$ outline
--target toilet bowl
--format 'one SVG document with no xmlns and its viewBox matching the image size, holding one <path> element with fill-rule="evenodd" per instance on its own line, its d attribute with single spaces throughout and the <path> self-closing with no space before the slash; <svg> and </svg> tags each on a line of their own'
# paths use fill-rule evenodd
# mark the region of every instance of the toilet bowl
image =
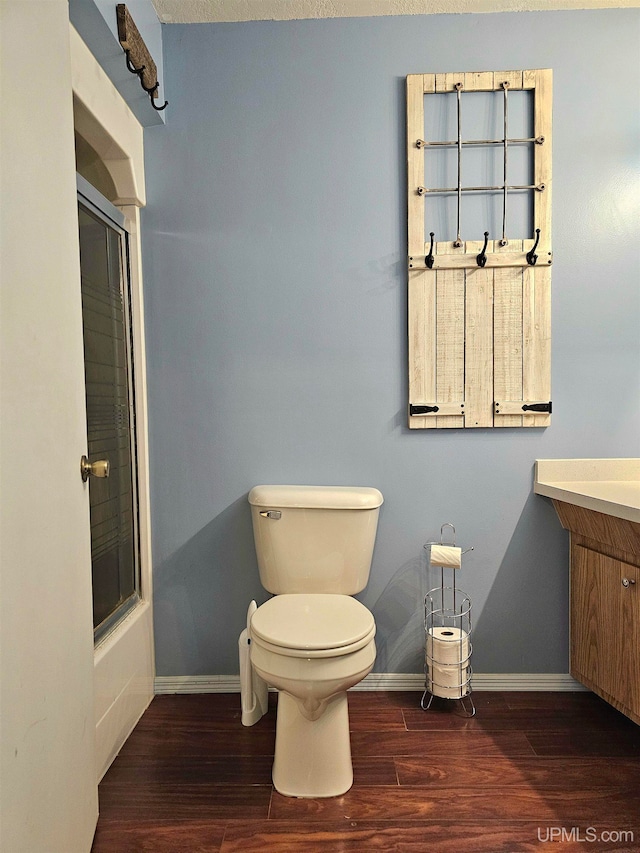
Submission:
<svg viewBox="0 0 640 853">
<path fill-rule="evenodd" d="M 250 660 L 254 674 L 279 690 L 273 780 L 277 792 L 294 797 L 329 797 L 346 793 L 353 781 L 346 691 L 370 673 L 376 657 L 374 616 L 354 596 L 365 588 L 369 577 L 380 508 L 384 499 L 379 489 L 368 487 L 289 485 L 262 485 L 253 487 L 248 495 L 259 571 L 263 587 L 275 596 L 252 613 L 250 628 Z"/>
<path fill-rule="evenodd" d="M 279 690 L 273 780 L 276 791 L 288 796 L 305 797 L 328 797 L 343 794 L 351 787 L 353 780 L 349 733 L 347 690 L 363 679 L 372 669 L 376 657 L 374 617 L 364 605 L 346 594 L 304 594 L 278 594 L 256 610 L 251 619 L 251 663 L 257 675 Z"/>
</svg>

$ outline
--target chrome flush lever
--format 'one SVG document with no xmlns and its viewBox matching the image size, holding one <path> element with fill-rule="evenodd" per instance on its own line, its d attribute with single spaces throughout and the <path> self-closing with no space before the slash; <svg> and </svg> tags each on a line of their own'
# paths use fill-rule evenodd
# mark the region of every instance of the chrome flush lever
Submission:
<svg viewBox="0 0 640 853">
<path fill-rule="evenodd" d="M 280 519 L 282 514 L 279 510 L 269 510 L 267 511 L 260 511 L 260 516 L 267 518 L 274 519 Z"/>
</svg>

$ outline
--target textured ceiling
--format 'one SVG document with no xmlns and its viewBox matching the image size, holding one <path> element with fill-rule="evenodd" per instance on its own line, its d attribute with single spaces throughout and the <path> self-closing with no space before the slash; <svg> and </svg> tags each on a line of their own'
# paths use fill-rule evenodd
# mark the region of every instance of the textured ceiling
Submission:
<svg viewBox="0 0 640 853">
<path fill-rule="evenodd" d="M 456 13 L 476 13 L 536 11 L 640 7 L 640 0 L 152 0 L 160 19 L 164 23 L 193 23 L 259 20 L 289 20 L 294 19 Z"/>
</svg>

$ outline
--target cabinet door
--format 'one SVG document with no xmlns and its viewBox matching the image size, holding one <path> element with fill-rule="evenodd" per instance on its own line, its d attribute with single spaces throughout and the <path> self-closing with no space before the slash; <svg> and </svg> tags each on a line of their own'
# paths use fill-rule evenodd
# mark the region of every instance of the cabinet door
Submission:
<svg viewBox="0 0 640 853">
<path fill-rule="evenodd" d="M 640 572 L 638 568 L 578 545 L 573 548 L 571 591 L 571 671 L 576 677 L 584 679 L 636 714 L 640 711 L 640 617 L 639 588 Z"/>
<path fill-rule="evenodd" d="M 616 562 L 602 555 L 577 545 L 573 550 L 571 570 L 571 618 L 570 625 L 571 647 L 571 670 L 578 678 L 582 677 L 612 695 L 615 687 L 613 662 L 616 658 L 616 626 L 618 622 L 619 567 L 606 564 Z"/>
</svg>

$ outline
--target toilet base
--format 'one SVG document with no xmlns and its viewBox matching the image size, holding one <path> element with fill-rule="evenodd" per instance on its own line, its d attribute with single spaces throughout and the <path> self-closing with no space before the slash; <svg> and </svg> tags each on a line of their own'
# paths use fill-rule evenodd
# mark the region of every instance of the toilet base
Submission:
<svg viewBox="0 0 640 853">
<path fill-rule="evenodd" d="M 325 709 L 318 719 L 311 721 L 302 714 L 295 699 L 281 690 L 278 695 L 275 754 L 272 777 L 274 786 L 278 792 L 286 796 L 309 798 L 339 796 L 351 788 L 353 781 L 349 729 L 347 693 L 343 691 L 328 700 Z"/>
</svg>

